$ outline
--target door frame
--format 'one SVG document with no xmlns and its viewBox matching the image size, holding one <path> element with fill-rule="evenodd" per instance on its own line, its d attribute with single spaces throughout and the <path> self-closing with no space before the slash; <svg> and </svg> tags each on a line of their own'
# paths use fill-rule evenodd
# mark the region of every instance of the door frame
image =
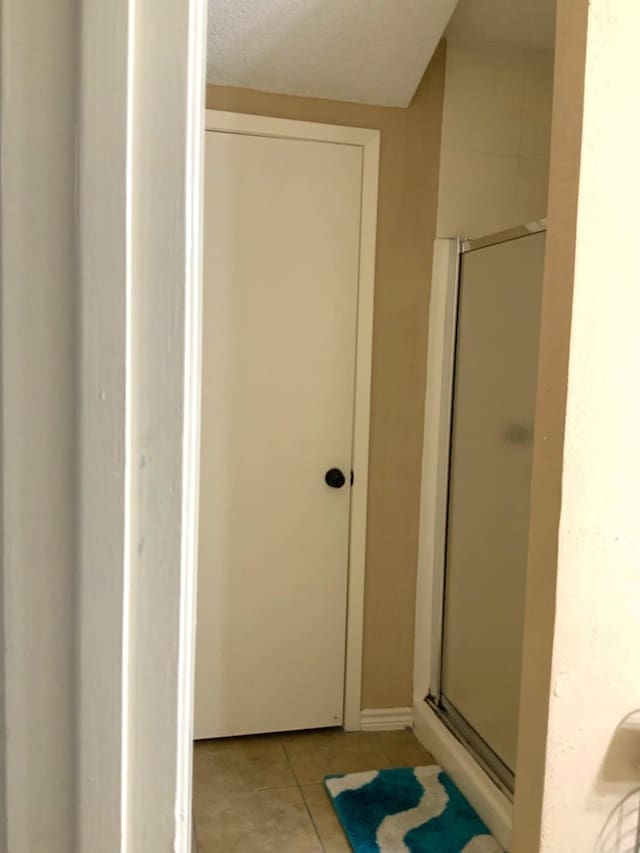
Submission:
<svg viewBox="0 0 640 853">
<path fill-rule="evenodd" d="M 343 727 L 349 732 L 361 729 L 361 696 L 368 487 L 374 296 L 380 132 L 375 129 L 359 128 L 214 110 L 206 110 L 205 131 L 333 143 L 362 148 L 362 182 L 354 391 L 352 462 L 354 477 L 350 500 L 346 643 Z"/>
<path fill-rule="evenodd" d="M 0 671 L 0 850 L 36 850 L 45 842 L 49 853 L 91 849 L 95 853 L 128 853 L 135 850 L 191 851 L 191 797 L 193 652 L 197 514 L 197 457 L 201 193 L 207 0 L 164 0 L 161 13 L 151 0 L 73 0 L 44 4 L 35 0 L 0 0 L 0 32 L 1 50 L 0 311 L 0 493 L 0 626 L 3 642 Z"/>
</svg>

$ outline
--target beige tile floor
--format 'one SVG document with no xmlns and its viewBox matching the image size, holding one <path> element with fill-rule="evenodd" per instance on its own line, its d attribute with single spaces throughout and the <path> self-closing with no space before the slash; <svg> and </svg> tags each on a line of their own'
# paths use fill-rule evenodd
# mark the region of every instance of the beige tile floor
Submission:
<svg viewBox="0 0 640 853">
<path fill-rule="evenodd" d="M 325 775 L 376 769 L 431 764 L 433 760 L 410 731 L 345 733 L 339 730 L 320 731 L 197 742 L 194 749 L 194 793 L 193 805 L 199 853 L 347 853 L 350 849 L 322 783 Z"/>
</svg>

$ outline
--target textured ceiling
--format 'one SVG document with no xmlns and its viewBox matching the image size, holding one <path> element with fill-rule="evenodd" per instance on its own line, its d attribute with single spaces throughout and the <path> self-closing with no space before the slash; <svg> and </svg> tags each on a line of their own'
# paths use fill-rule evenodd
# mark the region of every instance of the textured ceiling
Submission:
<svg viewBox="0 0 640 853">
<path fill-rule="evenodd" d="M 407 106 L 411 99 L 451 16 L 457 0 L 209 0 L 209 22 L 207 78 L 210 83 L 245 87 L 280 93 L 319 97 L 389 106 Z"/>
<path fill-rule="evenodd" d="M 447 35 L 458 36 L 477 40 L 494 41 L 529 47 L 539 51 L 554 52 L 556 0 L 460 0 L 447 30 Z"/>
</svg>

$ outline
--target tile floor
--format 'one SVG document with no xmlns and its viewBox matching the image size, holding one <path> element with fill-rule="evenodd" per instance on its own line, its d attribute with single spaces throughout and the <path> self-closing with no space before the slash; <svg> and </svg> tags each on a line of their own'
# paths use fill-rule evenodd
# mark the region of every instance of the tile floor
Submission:
<svg viewBox="0 0 640 853">
<path fill-rule="evenodd" d="M 322 784 L 325 775 L 376 769 L 431 764 L 433 760 L 410 731 L 346 733 L 340 730 L 315 731 L 196 742 L 194 750 L 194 783 L 193 806 L 199 853 L 347 853 L 351 850 Z"/>
</svg>

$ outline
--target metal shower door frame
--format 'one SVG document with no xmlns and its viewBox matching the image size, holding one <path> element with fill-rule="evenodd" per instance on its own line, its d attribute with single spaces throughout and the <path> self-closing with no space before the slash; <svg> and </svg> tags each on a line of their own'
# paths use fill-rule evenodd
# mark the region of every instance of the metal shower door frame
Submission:
<svg viewBox="0 0 640 853">
<path fill-rule="evenodd" d="M 429 690 L 426 700 L 449 730 L 459 739 L 496 783 L 509 797 L 513 796 L 515 780 L 514 774 L 447 699 L 442 690 L 442 673 L 444 642 L 444 614 L 446 591 L 446 571 L 453 416 L 459 305 L 463 255 L 486 248 L 541 233 L 547 230 L 546 218 L 474 239 L 458 238 L 457 243 L 457 259 L 450 274 L 444 320 L 445 326 L 443 341 L 443 374 L 441 378 L 441 443 L 436 478 L 436 497 L 433 551 L 434 556 L 432 584 L 431 645 Z"/>
</svg>

